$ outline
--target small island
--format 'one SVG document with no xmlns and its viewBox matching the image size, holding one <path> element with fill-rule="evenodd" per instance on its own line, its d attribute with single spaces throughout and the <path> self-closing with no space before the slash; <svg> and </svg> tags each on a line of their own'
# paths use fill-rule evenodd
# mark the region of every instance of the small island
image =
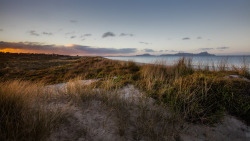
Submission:
<svg viewBox="0 0 250 141">
<path fill-rule="evenodd" d="M 152 55 L 147 53 L 146 54 L 136 55 L 137 56 L 154 56 L 156 55 Z"/>
<path fill-rule="evenodd" d="M 184 53 L 170 54 L 163 54 L 159 56 L 216 56 L 214 54 L 210 54 L 207 52 L 201 52 L 197 54 L 191 53 Z"/>
<path fill-rule="evenodd" d="M 196 54 L 194 53 L 183 53 L 169 54 L 162 54 L 158 56 L 216 56 L 215 54 L 211 54 L 207 52 L 201 52 Z M 134 55 L 137 56 L 141 56 L 145 57 L 152 56 L 156 56 L 158 55 L 152 55 L 148 53 L 144 53 L 146 54 Z"/>
</svg>

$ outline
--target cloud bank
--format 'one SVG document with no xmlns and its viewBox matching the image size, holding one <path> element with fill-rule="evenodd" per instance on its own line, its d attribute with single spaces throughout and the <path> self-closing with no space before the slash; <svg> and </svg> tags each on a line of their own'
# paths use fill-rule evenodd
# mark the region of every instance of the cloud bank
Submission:
<svg viewBox="0 0 250 141">
<path fill-rule="evenodd" d="M 39 43 L 33 42 L 19 42 L 15 43 L 11 42 L 5 42 L 1 41 L 0 44 L 0 49 L 18 49 L 32 52 L 37 53 L 52 53 L 68 55 L 99 55 L 101 56 L 106 55 L 125 54 L 136 53 L 138 49 L 134 48 L 125 48 L 121 49 L 109 48 L 97 48 L 88 46 L 78 45 L 59 46 L 55 45 L 44 45 Z"/>
</svg>

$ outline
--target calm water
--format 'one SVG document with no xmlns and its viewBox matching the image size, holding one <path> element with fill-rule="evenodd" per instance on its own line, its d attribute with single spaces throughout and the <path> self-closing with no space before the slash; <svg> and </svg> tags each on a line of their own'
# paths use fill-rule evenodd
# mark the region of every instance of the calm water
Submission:
<svg viewBox="0 0 250 141">
<path fill-rule="evenodd" d="M 245 67 L 246 65 L 249 71 L 250 69 L 250 56 L 193 56 L 191 57 L 184 57 L 192 59 L 192 64 L 194 68 L 197 68 L 197 66 L 202 66 L 200 67 L 209 66 L 210 68 L 213 66 L 217 67 L 222 64 L 226 64 L 226 68 L 229 69 L 231 69 L 233 65 L 239 68 L 240 68 L 245 65 Z M 171 65 L 175 64 L 178 60 L 182 58 L 182 56 L 133 56 L 129 57 L 104 57 L 110 59 L 115 60 L 132 61 L 142 63 L 147 63 L 154 64 L 158 61 L 163 62 L 167 65 Z"/>
</svg>

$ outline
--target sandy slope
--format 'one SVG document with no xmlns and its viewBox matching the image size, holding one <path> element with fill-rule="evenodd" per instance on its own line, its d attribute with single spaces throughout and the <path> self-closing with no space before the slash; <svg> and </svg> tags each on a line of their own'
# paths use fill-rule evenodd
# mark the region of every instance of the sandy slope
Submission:
<svg viewBox="0 0 250 141">
<path fill-rule="evenodd" d="M 52 133 L 48 140 L 59 141 L 73 140 L 84 141 L 112 141 L 139 140 L 143 141 L 150 140 L 154 140 L 155 134 L 166 134 L 166 136 L 161 137 L 160 140 L 182 140 L 187 141 L 198 140 L 196 141 L 205 140 L 215 140 L 222 141 L 220 140 L 231 141 L 245 141 L 250 140 L 250 128 L 246 125 L 234 117 L 226 115 L 222 123 L 218 123 L 213 128 L 205 125 L 198 125 L 181 122 L 174 125 L 173 127 L 171 123 L 165 122 L 165 119 L 171 119 L 171 114 L 168 113 L 166 109 L 160 107 L 156 104 L 154 104 L 154 100 L 150 98 L 145 98 L 143 94 L 133 86 L 130 85 L 125 87 L 117 92 L 120 94 L 119 98 L 125 100 L 125 109 L 121 108 L 120 110 L 125 110 L 120 112 L 116 109 L 108 106 L 102 101 L 98 99 L 93 99 L 87 102 L 81 103 L 75 103 L 66 96 L 56 95 L 57 102 L 51 102 L 50 107 L 59 106 L 67 115 L 62 125 Z M 140 122 L 142 106 L 144 105 L 147 112 L 146 119 L 154 118 L 155 113 L 160 111 L 162 116 L 159 122 L 155 121 L 152 128 L 156 133 L 151 135 L 147 135 L 151 132 L 144 131 L 142 127 L 149 127 Z M 67 83 L 62 83 L 60 84 L 52 85 L 48 86 L 49 89 L 53 89 L 54 94 L 58 91 L 66 91 Z M 85 85 L 87 85 L 97 80 L 83 80 L 76 82 Z M 162 129 L 167 131 L 163 133 Z M 140 101 L 144 100 L 144 102 Z"/>
</svg>

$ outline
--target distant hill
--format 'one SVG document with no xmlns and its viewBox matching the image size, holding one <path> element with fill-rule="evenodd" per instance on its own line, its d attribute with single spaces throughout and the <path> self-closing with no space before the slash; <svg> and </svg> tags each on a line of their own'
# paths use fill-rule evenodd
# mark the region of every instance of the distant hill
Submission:
<svg viewBox="0 0 250 141">
<path fill-rule="evenodd" d="M 170 54 L 163 54 L 159 56 L 216 56 L 214 54 L 210 54 L 207 52 L 201 52 L 197 54 L 189 53 L 184 53 Z"/>
<path fill-rule="evenodd" d="M 155 55 L 147 54 L 143 54 L 139 55 L 135 55 L 138 56 L 153 56 Z"/>
</svg>

